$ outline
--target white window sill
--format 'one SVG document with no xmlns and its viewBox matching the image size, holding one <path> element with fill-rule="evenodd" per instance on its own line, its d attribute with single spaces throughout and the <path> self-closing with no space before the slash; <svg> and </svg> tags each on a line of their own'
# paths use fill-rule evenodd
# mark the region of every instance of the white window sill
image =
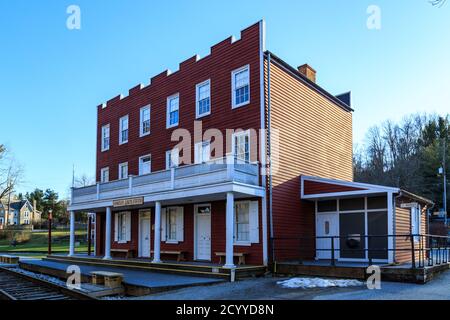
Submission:
<svg viewBox="0 0 450 320">
<path fill-rule="evenodd" d="M 127 141 L 121 142 L 119 142 L 119 145 L 127 144 L 128 143 L 128 139 Z"/>
<path fill-rule="evenodd" d="M 105 149 L 102 149 L 101 152 L 104 152 L 109 151 L 109 148 Z"/>
<path fill-rule="evenodd" d="M 237 105 L 233 104 L 232 107 L 232 109 L 234 109 L 242 107 L 247 105 L 251 102 L 250 101 L 249 99 L 248 101 L 241 103 Z"/>
<path fill-rule="evenodd" d="M 250 246 L 253 244 L 249 242 L 234 242 L 234 244 L 232 245 L 237 246 Z"/>
<path fill-rule="evenodd" d="M 196 119 L 202 118 L 207 116 L 211 114 L 211 111 L 208 112 L 203 114 L 198 114 L 196 115 Z"/>
<path fill-rule="evenodd" d="M 144 137 L 150 135 L 150 132 L 146 133 L 142 134 L 144 133 L 140 133 L 140 137 Z"/>
<path fill-rule="evenodd" d="M 166 244 L 179 244 L 179 241 L 173 240 L 168 240 L 167 239 Z"/>
<path fill-rule="evenodd" d="M 170 125 L 166 125 L 166 129 L 168 129 L 176 127 L 180 124 L 178 123 Z"/>
<path fill-rule="evenodd" d="M 116 242 L 119 244 L 125 244 L 129 241 L 121 240 Z"/>
</svg>

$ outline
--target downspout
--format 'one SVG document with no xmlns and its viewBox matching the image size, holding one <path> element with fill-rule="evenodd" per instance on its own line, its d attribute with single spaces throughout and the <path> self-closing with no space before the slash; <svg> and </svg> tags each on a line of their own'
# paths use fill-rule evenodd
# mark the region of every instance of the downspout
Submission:
<svg viewBox="0 0 450 320">
<path fill-rule="evenodd" d="M 268 88 L 267 91 L 268 127 L 268 133 L 267 131 L 268 139 L 268 146 L 269 180 L 269 219 L 270 233 L 272 256 L 272 261 L 275 262 L 275 249 L 274 242 L 273 219 L 273 208 L 272 185 L 272 169 L 271 146 L 271 71 L 270 73 L 271 67 L 271 54 L 268 50 L 267 56 L 268 64 L 267 70 L 268 74 L 267 81 Z"/>
</svg>

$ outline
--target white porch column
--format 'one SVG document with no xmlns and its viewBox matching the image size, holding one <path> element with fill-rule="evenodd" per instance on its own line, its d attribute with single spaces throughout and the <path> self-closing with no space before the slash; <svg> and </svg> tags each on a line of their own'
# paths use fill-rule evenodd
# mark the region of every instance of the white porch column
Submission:
<svg viewBox="0 0 450 320">
<path fill-rule="evenodd" d="M 233 240 L 234 232 L 234 196 L 233 192 L 227 192 L 226 209 L 226 262 L 224 267 L 229 268 L 235 268 L 233 261 L 233 250 L 234 238 Z"/>
<path fill-rule="evenodd" d="M 154 252 L 153 263 L 159 263 L 161 262 L 160 257 L 160 253 L 161 233 L 161 202 L 157 201 L 155 203 L 155 220 L 154 241 Z"/>
<path fill-rule="evenodd" d="M 75 213 L 74 211 L 70 211 L 70 243 L 69 252 L 69 256 L 73 256 L 75 253 Z"/>
<path fill-rule="evenodd" d="M 112 221 L 112 216 L 111 207 L 107 207 L 106 209 L 106 213 L 105 242 L 105 254 L 103 259 L 111 259 L 111 230 L 112 224 L 111 219 Z"/>
</svg>

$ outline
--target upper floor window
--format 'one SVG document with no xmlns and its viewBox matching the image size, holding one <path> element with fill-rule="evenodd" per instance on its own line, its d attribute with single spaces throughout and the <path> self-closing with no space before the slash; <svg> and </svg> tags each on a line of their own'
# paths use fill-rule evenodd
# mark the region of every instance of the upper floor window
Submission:
<svg viewBox="0 0 450 320">
<path fill-rule="evenodd" d="M 234 134 L 233 145 L 233 150 L 235 158 L 238 162 L 243 162 L 247 163 L 250 162 L 250 132 L 248 131 L 241 131 L 243 132 L 238 132 Z"/>
<path fill-rule="evenodd" d="M 179 124 L 179 95 L 178 93 L 168 98 L 167 99 L 167 120 L 166 127 L 169 128 L 176 126 Z"/>
<path fill-rule="evenodd" d="M 129 123 L 129 119 L 128 115 L 124 116 L 125 117 L 120 118 L 120 123 L 119 121 L 120 129 L 119 140 L 119 144 L 123 144 L 128 142 Z"/>
<path fill-rule="evenodd" d="M 250 101 L 250 82 L 249 69 L 249 65 L 238 69 L 232 72 L 232 107 L 234 108 L 242 106 L 248 104 Z"/>
<path fill-rule="evenodd" d="M 177 167 L 179 164 L 179 150 L 176 148 L 173 149 L 168 151 L 166 151 L 166 170 L 167 170 L 173 167 Z"/>
<path fill-rule="evenodd" d="M 204 142 L 199 142 L 195 144 L 194 155 L 194 160 L 196 164 L 207 162 L 210 160 L 210 141 L 202 141 Z"/>
<path fill-rule="evenodd" d="M 108 124 L 102 127 L 102 129 L 101 134 L 102 132 L 101 148 L 102 153 L 104 151 L 109 150 L 110 142 L 110 125 Z"/>
<path fill-rule="evenodd" d="M 150 134 L 150 106 L 146 106 L 140 109 L 140 137 Z"/>
<path fill-rule="evenodd" d="M 128 162 L 119 164 L 119 175 L 118 173 L 119 179 L 124 179 L 128 178 Z"/>
<path fill-rule="evenodd" d="M 102 168 L 101 171 L 100 180 L 101 178 L 101 183 L 109 182 L 109 167 L 105 167 L 107 168 Z"/>
<path fill-rule="evenodd" d="M 147 155 L 139 158 L 139 175 L 143 175 L 148 174 L 151 172 L 151 155 Z"/>
<path fill-rule="evenodd" d="M 210 88 L 210 80 L 208 80 L 201 83 L 196 86 L 196 116 L 197 118 L 211 114 L 210 113 L 210 107 L 211 109 L 210 103 L 211 99 Z"/>
</svg>

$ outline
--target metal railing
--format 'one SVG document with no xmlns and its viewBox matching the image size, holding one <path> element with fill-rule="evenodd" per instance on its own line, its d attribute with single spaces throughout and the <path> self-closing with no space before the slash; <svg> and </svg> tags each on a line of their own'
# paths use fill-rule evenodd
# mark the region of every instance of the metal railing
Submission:
<svg viewBox="0 0 450 320">
<path fill-rule="evenodd" d="M 423 234 L 398 234 L 394 235 L 358 235 L 336 236 L 314 236 L 292 237 L 277 237 L 271 239 L 272 246 L 277 254 L 273 257 L 275 261 L 290 260 L 312 260 L 316 258 L 323 261 L 329 261 L 330 266 L 335 266 L 337 261 L 356 262 L 362 263 L 367 262 L 368 266 L 374 263 L 388 263 L 390 254 L 397 262 L 411 263 L 411 268 L 416 269 L 446 263 L 450 263 L 450 237 L 437 235 Z M 320 246 L 316 245 L 320 242 Z"/>
</svg>

